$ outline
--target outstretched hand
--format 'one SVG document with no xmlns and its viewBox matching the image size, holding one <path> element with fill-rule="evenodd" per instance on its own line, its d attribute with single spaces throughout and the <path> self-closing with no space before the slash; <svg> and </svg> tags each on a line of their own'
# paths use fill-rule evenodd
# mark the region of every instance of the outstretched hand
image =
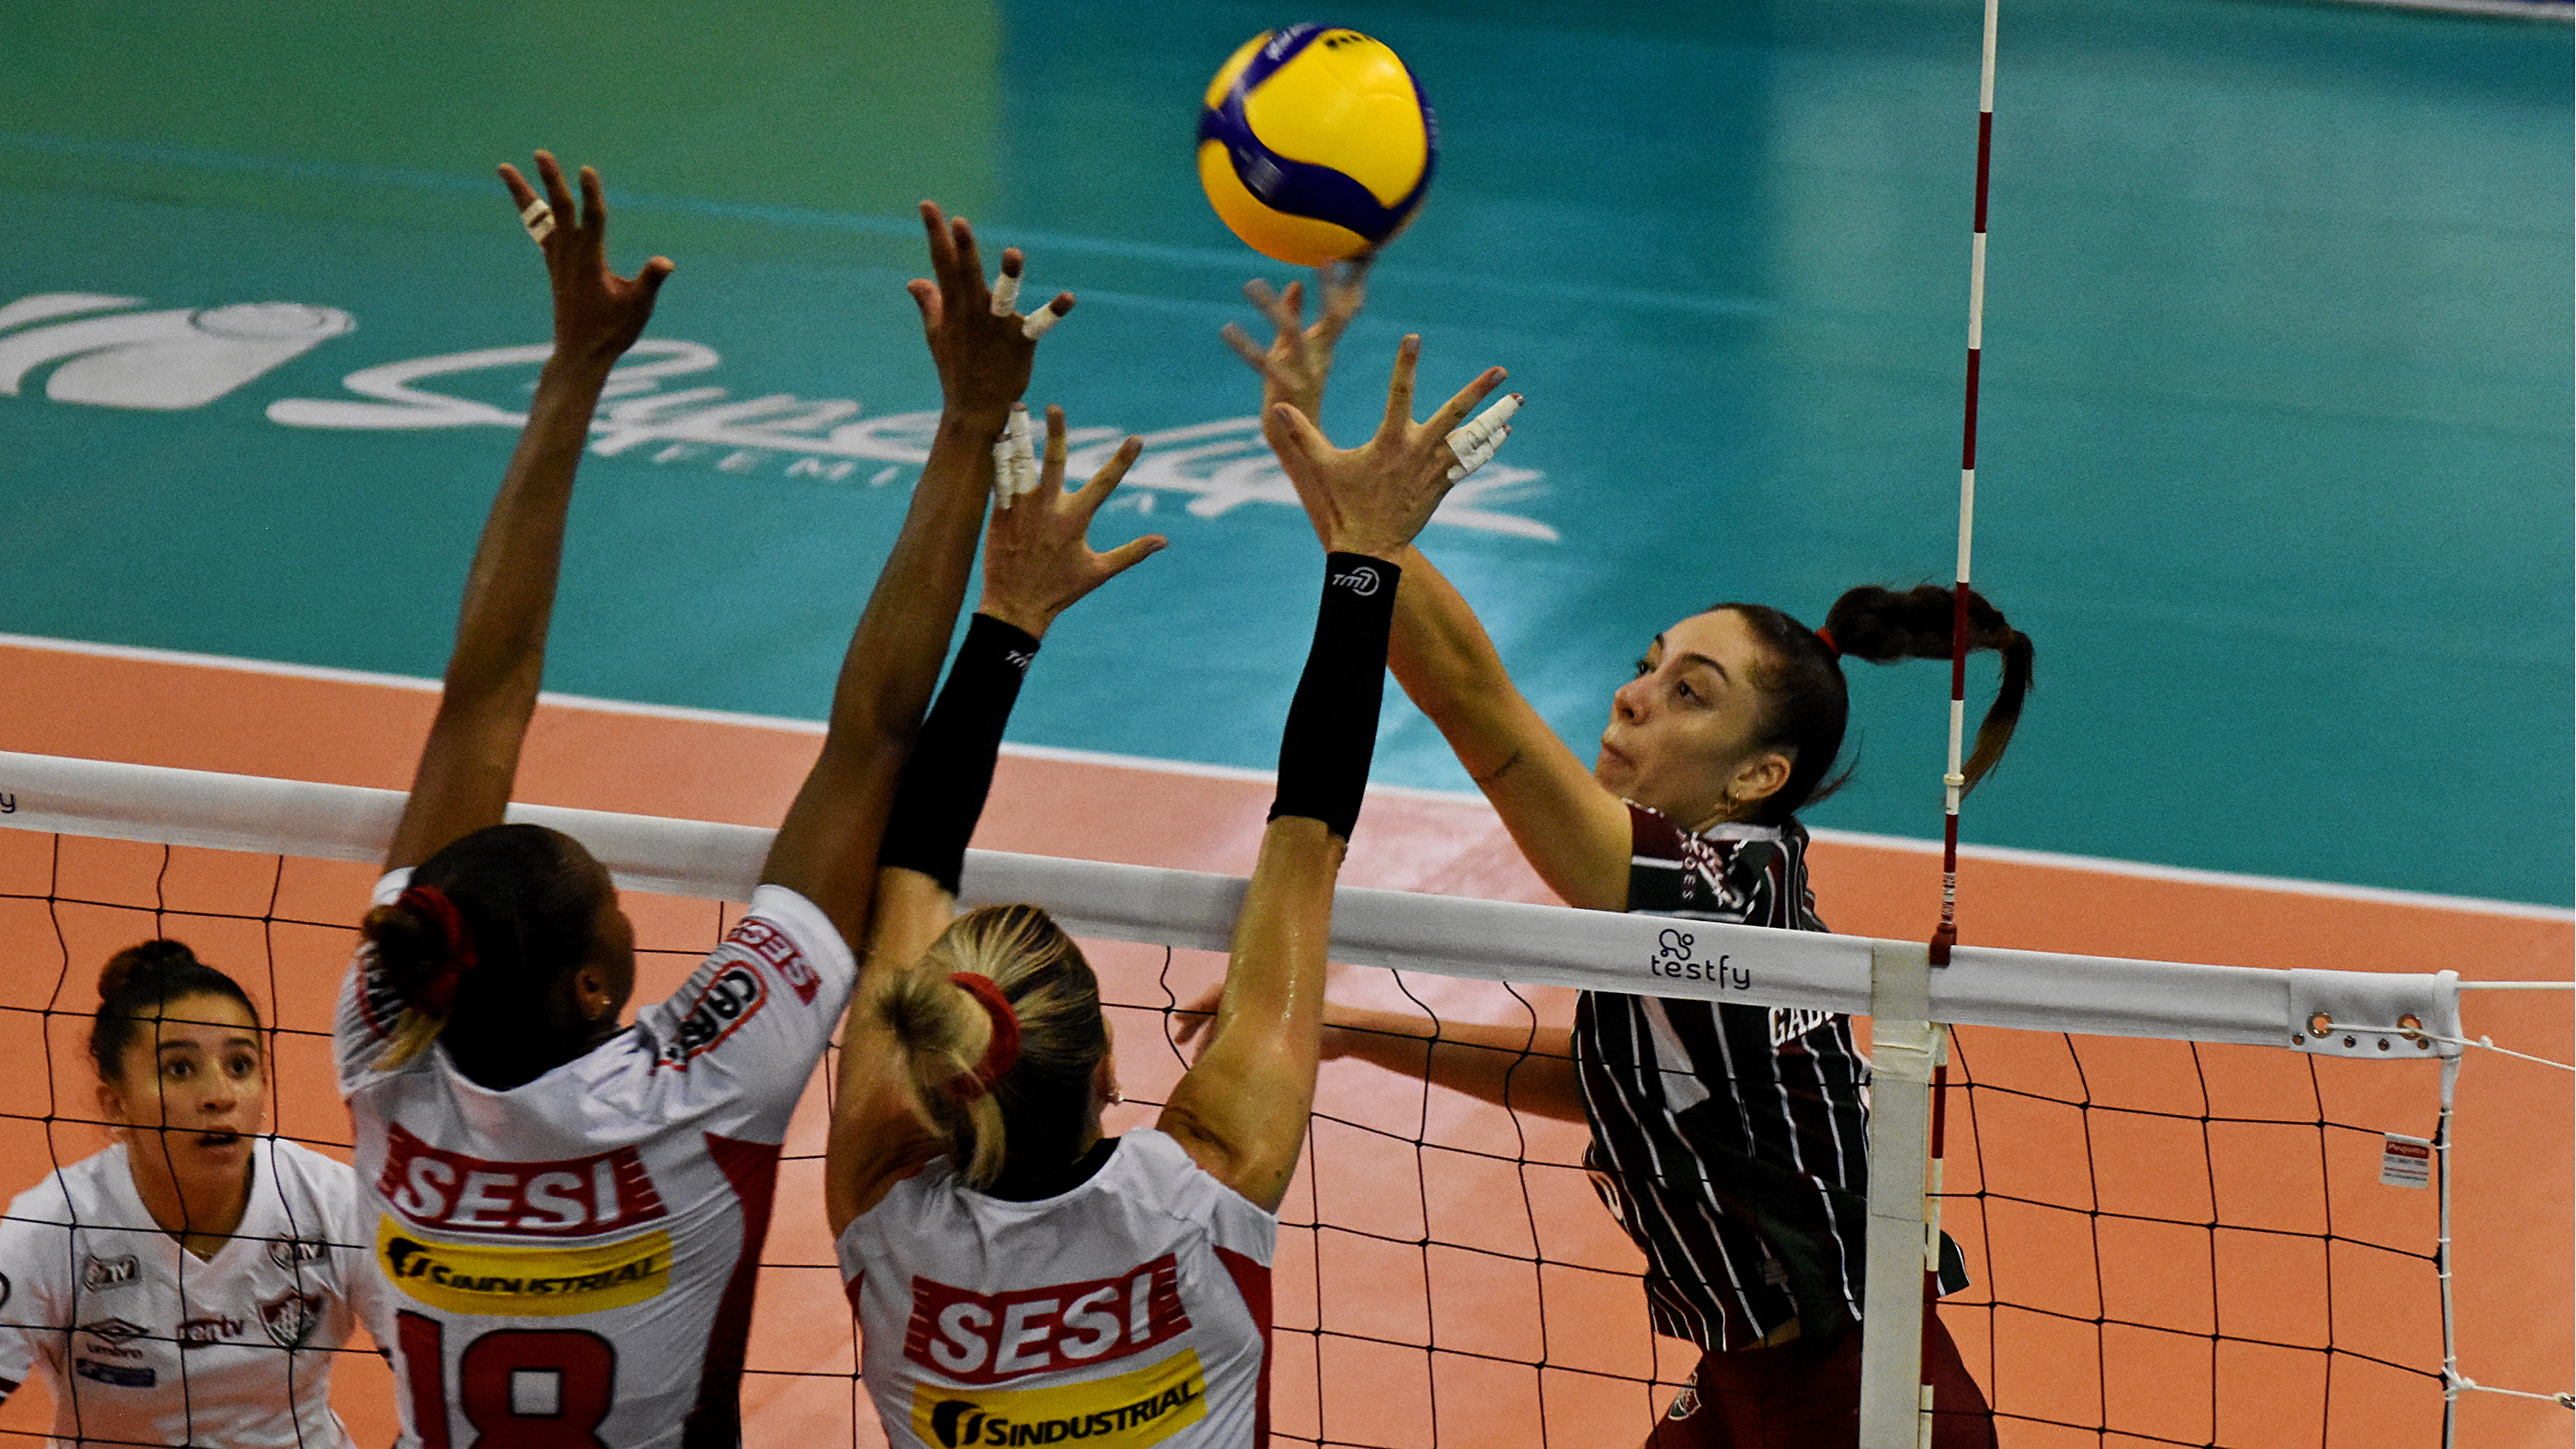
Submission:
<svg viewBox="0 0 2576 1449">
<path fill-rule="evenodd" d="M 497 169 L 532 234 L 539 235 L 552 286 L 555 359 L 600 367 L 612 364 L 638 339 L 652 312 L 661 284 L 674 268 L 668 258 L 654 255 L 633 278 L 620 278 L 610 270 L 605 257 L 606 210 L 599 176 L 587 165 L 578 174 L 582 201 L 577 209 L 556 158 L 541 149 L 533 157 L 546 194 L 542 200 L 518 168 L 505 162 Z"/>
<path fill-rule="evenodd" d="M 1264 419 L 1273 405 L 1286 401 L 1311 418 L 1317 417 L 1339 339 L 1363 307 L 1370 256 L 1317 268 L 1316 281 L 1322 308 L 1311 326 L 1303 321 L 1304 282 L 1291 282 L 1283 293 L 1274 291 L 1265 279 L 1247 281 L 1244 294 L 1272 325 L 1275 337 L 1267 349 L 1259 347 L 1239 324 L 1228 322 L 1221 330 L 1222 339 L 1264 378 Z"/>
<path fill-rule="evenodd" d="M 1168 539 L 1158 534 L 1141 537 L 1104 553 L 1090 549 L 1086 528 L 1142 450 L 1142 439 L 1130 436 L 1078 492 L 1068 494 L 1063 486 L 1067 454 L 1065 419 L 1061 408 L 1050 405 L 1046 415 L 1047 439 L 1036 491 L 1006 501 L 997 494 L 985 546 L 983 591 L 979 610 L 1040 639 L 1056 616 L 1105 582 L 1168 545 Z"/>
<path fill-rule="evenodd" d="M 1072 309 L 1076 300 L 1070 292 L 1059 292 L 1038 315 L 1023 318 L 1007 306 L 997 313 L 971 226 L 964 218 L 946 218 L 935 204 L 925 200 L 919 209 L 927 231 L 933 279 L 913 279 L 907 288 L 919 308 L 948 410 L 997 426 L 1027 389 L 1036 349 L 1036 335 Z M 1023 255 L 1013 247 L 1002 254 L 1002 271 L 1014 293 L 1025 265 Z"/>
<path fill-rule="evenodd" d="M 1490 368 L 1447 401 L 1427 422 L 1411 421 L 1420 338 L 1408 335 L 1401 344 L 1390 382 L 1387 409 L 1377 434 L 1359 449 L 1336 449 L 1307 413 L 1284 401 L 1267 408 L 1264 425 L 1274 434 L 1274 448 L 1326 550 L 1392 558 L 1418 534 L 1462 473 L 1460 455 L 1449 446 L 1449 434 L 1508 376 L 1503 368 Z"/>
</svg>

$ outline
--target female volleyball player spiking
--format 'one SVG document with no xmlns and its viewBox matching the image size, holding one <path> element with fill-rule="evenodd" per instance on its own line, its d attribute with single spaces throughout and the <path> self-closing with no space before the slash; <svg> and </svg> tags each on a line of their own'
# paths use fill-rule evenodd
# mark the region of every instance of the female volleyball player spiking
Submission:
<svg viewBox="0 0 2576 1449">
<path fill-rule="evenodd" d="M 0 1226 L 0 1399 L 40 1369 L 55 1404 L 55 1444 L 232 1445 L 247 1449 L 354 1449 L 329 1403 L 331 1367 L 366 1299 L 382 1290 L 365 1263 L 354 1178 L 348 1165 L 263 1132 L 266 1061 L 257 1011 L 239 985 L 177 941 L 155 940 L 118 952 L 104 968 L 89 1042 L 101 1115 L 120 1140 L 17 1196 Z"/>
<path fill-rule="evenodd" d="M 1441 1023 L 1427 1046 L 1417 1018 L 1331 1007 L 1326 1051 L 1369 1058 L 1517 1108 L 1590 1123 L 1589 1161 L 1603 1196 L 1647 1258 L 1647 1295 L 1656 1330 L 1701 1346 L 1701 1366 L 1649 1442 L 1674 1446 L 1851 1446 L 1856 1440 L 1866 1202 L 1866 1067 L 1840 1014 L 1584 992 L 1571 1032 Z M 1685 617 L 1655 636 L 1612 701 L 1595 763 L 1588 769 L 1516 689 L 1471 608 L 1434 566 L 1407 548 L 1389 656 L 1400 684 L 1443 733 L 1541 877 L 1571 905 L 1819 931 L 1797 811 L 1829 793 L 1849 708 L 1841 660 L 1950 659 L 1954 597 L 1947 589 L 1851 589 L 1833 604 L 1820 631 L 1769 605 L 1728 602 Z M 1304 324 L 1300 289 L 1246 288 L 1277 332 L 1267 349 L 1230 324 L 1225 338 L 1265 379 L 1265 418 L 1284 402 L 1312 416 L 1329 373 L 1333 347 L 1361 305 L 1365 269 L 1322 273 L 1320 320 Z M 1994 767 L 2011 736 L 2031 674 L 2031 644 L 1984 600 L 1970 596 L 1976 646 L 2003 654 L 2003 680 L 1964 772 L 1971 786 Z M 1936 1316 L 1926 1320 L 1938 1449 L 1992 1444 L 1987 1406 Z M 1294 440 L 1270 428 L 1284 459 Z"/>
<path fill-rule="evenodd" d="M 1283 732 L 1276 802 L 1241 912 L 1212 1039 L 1151 1128 L 1104 1140 L 1100 1112 L 1117 1098 L 1109 1035 L 1093 974 L 1076 946 L 1041 909 L 998 905 L 951 919 L 962 859 L 1020 674 L 1053 614 L 1124 564 L 1089 553 L 1082 526 L 1137 450 L 1135 439 L 1071 504 L 1061 497 L 1062 418 L 1050 415 L 1048 467 L 1038 493 L 995 514 L 985 608 L 951 672 L 889 828 L 868 979 L 851 1014 L 827 1167 L 826 1204 L 864 1343 L 862 1371 L 892 1443 L 924 1449 L 986 1444 L 1265 1446 L 1270 1266 L 1279 1204 L 1298 1160 L 1312 1097 L 1333 884 L 1360 805 L 1376 727 L 1399 554 L 1450 486 L 1446 434 L 1503 375 L 1489 370 L 1421 426 L 1410 421 L 1416 340 L 1404 343 L 1382 428 L 1366 447 L 1338 452 L 1304 419 L 1281 419 L 1290 474 L 1324 521 L 1325 581 L 1310 653 Z"/>
<path fill-rule="evenodd" d="M 395 1355 L 408 1446 L 677 1446 L 734 1449 L 739 1378 L 780 1141 L 855 977 L 851 950 L 871 907 L 880 831 L 959 605 L 993 472 L 990 448 L 1029 378 L 1036 334 L 1073 305 L 1066 294 L 1031 319 L 992 303 L 970 228 L 922 206 L 936 280 L 911 283 L 945 395 L 941 421 L 905 520 L 843 663 L 821 752 L 777 835 L 747 916 L 675 996 L 619 1024 L 633 980 L 633 934 L 605 868 L 568 836 L 502 820 L 539 684 L 571 481 L 609 368 L 640 334 L 669 263 L 656 257 L 632 280 L 607 270 L 600 184 L 585 168 L 579 212 L 553 158 L 538 153 L 543 199 L 509 166 L 501 171 L 544 253 L 554 296 L 555 343 L 469 576 L 444 691 L 341 1004 L 339 1072 L 356 1124 L 368 1243 L 390 1286 L 381 1337 Z"/>
</svg>

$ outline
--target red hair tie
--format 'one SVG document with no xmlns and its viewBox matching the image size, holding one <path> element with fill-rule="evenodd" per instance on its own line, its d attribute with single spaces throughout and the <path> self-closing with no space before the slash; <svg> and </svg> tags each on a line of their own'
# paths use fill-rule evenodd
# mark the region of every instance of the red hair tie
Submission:
<svg viewBox="0 0 2576 1449">
<path fill-rule="evenodd" d="M 412 1011 L 443 1019 L 450 1014 L 462 976 L 475 969 L 479 962 L 469 927 L 451 898 L 435 886 L 414 886 L 402 891 L 395 904 L 431 921 L 439 931 L 445 949 L 443 961 L 423 980 L 402 991 L 404 1003 Z"/>
<path fill-rule="evenodd" d="M 973 972 L 952 973 L 948 979 L 972 995 L 991 1020 L 990 1040 L 982 1058 L 970 1072 L 949 1085 L 949 1090 L 964 1102 L 983 1097 L 1015 1065 L 1020 1053 L 1021 1027 L 1013 1005 L 991 978 Z"/>
<path fill-rule="evenodd" d="M 1832 658 L 1840 659 L 1843 652 L 1830 633 L 1828 629 L 1820 628 L 1814 631 L 1816 638 Z"/>
</svg>

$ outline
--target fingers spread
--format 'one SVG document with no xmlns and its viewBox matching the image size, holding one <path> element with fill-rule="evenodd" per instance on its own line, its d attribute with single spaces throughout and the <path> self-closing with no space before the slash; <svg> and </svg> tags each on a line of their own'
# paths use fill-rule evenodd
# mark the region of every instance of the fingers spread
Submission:
<svg viewBox="0 0 2576 1449">
<path fill-rule="evenodd" d="M 1043 337 L 1072 309 L 1075 299 L 1070 292 L 1060 292 L 1046 307 L 1024 318 L 1021 329 L 1024 337 L 1033 341 Z"/>
<path fill-rule="evenodd" d="M 535 190 L 515 166 L 506 162 L 499 165 L 498 172 L 516 205 L 523 208 L 538 199 Z"/>
<path fill-rule="evenodd" d="M 1077 496 L 1076 502 L 1083 508 L 1085 524 L 1102 507 L 1142 451 L 1143 439 L 1132 434 L 1124 440 L 1113 456 L 1096 471 Z"/>
<path fill-rule="evenodd" d="M 648 260 L 634 279 L 636 285 L 641 289 L 644 302 L 649 306 L 656 297 L 664 281 L 675 269 L 674 264 L 667 258 L 658 255 Z"/>
<path fill-rule="evenodd" d="M 1038 486 L 1041 491 L 1052 493 L 1061 489 L 1066 463 L 1066 428 L 1064 412 L 1059 405 L 1049 404 L 1046 409 L 1045 419 L 1046 435 Z"/>
<path fill-rule="evenodd" d="M 1113 577 L 1167 547 L 1169 542 L 1164 535 L 1147 535 L 1108 551 L 1099 557 L 1106 571 L 1104 577 Z"/>
<path fill-rule="evenodd" d="M 1398 438 L 1412 423 L 1412 406 L 1420 344 L 1419 335 L 1407 335 L 1401 342 L 1390 380 L 1387 409 L 1380 431 L 1380 438 Z"/>
<path fill-rule="evenodd" d="M 1453 396 L 1425 426 L 1442 437 L 1457 428 L 1460 422 L 1473 407 L 1503 382 L 1508 375 L 1504 369 L 1498 367 L 1489 369 Z"/>
<path fill-rule="evenodd" d="M 1220 329 L 1220 336 L 1248 365 L 1267 376 L 1269 369 L 1266 354 L 1238 323 L 1228 322 Z"/>
<path fill-rule="evenodd" d="M 579 181 L 583 202 L 580 224 L 584 229 L 595 232 L 604 231 L 606 217 L 603 190 L 598 174 L 593 167 L 585 165 L 579 170 Z"/>
<path fill-rule="evenodd" d="M 549 205 L 561 217 L 568 222 L 578 214 L 560 166 L 549 152 L 538 150 L 534 157 Z"/>
<path fill-rule="evenodd" d="M 985 274 L 977 242 L 970 222 L 961 216 L 950 220 L 949 229 L 955 254 L 954 284 L 962 291 L 974 295 L 974 301 L 984 301 L 981 295 L 986 289 Z"/>
<path fill-rule="evenodd" d="M 1293 463 L 1308 467 L 1332 450 L 1330 443 L 1311 420 L 1293 404 L 1282 402 L 1273 407 L 1269 415 L 1278 432 L 1274 445 L 1279 449 L 1283 466 Z"/>
<path fill-rule="evenodd" d="M 933 283 L 943 293 L 952 290 L 955 284 L 956 259 L 955 250 L 946 220 L 936 203 L 926 200 L 920 204 L 919 211 L 925 225 L 933 273 Z"/>
</svg>

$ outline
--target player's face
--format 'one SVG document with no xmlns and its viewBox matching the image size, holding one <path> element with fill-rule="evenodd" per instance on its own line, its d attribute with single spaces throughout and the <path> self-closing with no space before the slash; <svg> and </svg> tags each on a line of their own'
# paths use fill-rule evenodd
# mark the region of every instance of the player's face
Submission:
<svg viewBox="0 0 2576 1449">
<path fill-rule="evenodd" d="M 200 995 L 171 1000 L 127 1048 L 117 1082 L 109 1084 L 114 1110 L 133 1130 L 159 1133 L 157 1145 L 179 1174 L 235 1169 L 247 1162 L 252 1139 L 263 1123 L 265 1096 L 264 1058 L 252 1014 L 238 1002 L 224 996 Z"/>
<path fill-rule="evenodd" d="M 1716 815 L 1731 791 L 1738 803 L 1749 803 L 1743 780 L 1748 762 L 1777 754 L 1754 746 L 1764 704 L 1758 677 L 1771 666 L 1769 651 L 1739 613 L 1721 610 L 1690 616 L 1657 636 L 1637 665 L 1637 675 L 1615 693 L 1594 773 L 1601 783 L 1623 797 L 1660 811 L 1688 827 Z"/>
</svg>

